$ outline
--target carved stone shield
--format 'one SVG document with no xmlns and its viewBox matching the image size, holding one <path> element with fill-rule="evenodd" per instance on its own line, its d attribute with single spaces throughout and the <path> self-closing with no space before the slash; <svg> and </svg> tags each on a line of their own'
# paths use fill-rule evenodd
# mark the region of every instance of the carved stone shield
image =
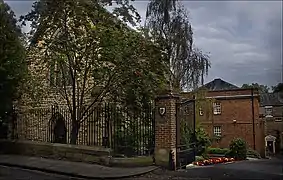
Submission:
<svg viewBox="0 0 283 180">
<path fill-rule="evenodd" d="M 164 107 L 160 107 L 159 109 L 159 113 L 162 117 L 166 112 L 166 108 Z"/>
</svg>

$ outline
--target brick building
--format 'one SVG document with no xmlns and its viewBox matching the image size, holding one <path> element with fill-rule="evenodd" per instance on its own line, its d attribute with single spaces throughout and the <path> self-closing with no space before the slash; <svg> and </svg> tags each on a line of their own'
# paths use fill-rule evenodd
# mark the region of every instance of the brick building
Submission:
<svg viewBox="0 0 283 180">
<path fill-rule="evenodd" d="M 260 118 L 265 121 L 265 136 L 268 137 L 272 137 L 276 138 L 274 144 L 273 143 L 273 142 L 266 139 L 266 146 L 268 146 L 270 151 L 275 153 L 279 153 L 282 148 L 283 150 L 283 120 L 282 122 L 283 116 L 283 94 L 281 93 L 267 93 L 261 95 L 260 108 Z"/>
<path fill-rule="evenodd" d="M 206 90 L 206 99 L 212 99 L 211 106 L 198 107 L 197 112 L 198 120 L 201 126 L 205 128 L 207 132 L 213 140 L 212 146 L 215 147 L 225 148 L 229 147 L 231 140 L 238 137 L 243 139 L 248 143 L 249 148 L 254 149 L 264 155 L 264 122 L 259 117 L 259 95 L 257 90 L 251 89 L 243 89 L 224 81 L 220 79 L 216 79 L 208 83 L 203 86 Z M 192 93 L 182 93 L 182 96 L 188 98 Z"/>
</svg>

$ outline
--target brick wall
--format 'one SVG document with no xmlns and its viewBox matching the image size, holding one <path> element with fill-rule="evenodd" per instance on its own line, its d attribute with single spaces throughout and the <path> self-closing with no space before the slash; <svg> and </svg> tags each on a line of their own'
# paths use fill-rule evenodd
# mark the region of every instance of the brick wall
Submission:
<svg viewBox="0 0 283 180">
<path fill-rule="evenodd" d="M 252 94 L 250 89 L 242 89 L 238 90 L 216 91 L 211 91 L 207 92 L 206 96 L 214 99 L 214 102 L 221 102 L 221 115 L 214 115 L 212 106 L 207 106 L 203 108 L 203 115 L 201 116 L 198 115 L 198 120 L 205 129 L 210 136 L 213 137 L 213 126 L 221 126 L 221 139 L 217 141 L 215 140 L 212 145 L 214 147 L 219 147 L 224 148 L 229 147 L 230 142 L 235 138 L 239 137 L 244 139 L 247 143 L 250 148 L 253 148 L 254 144 L 253 135 L 253 125 L 252 104 L 251 97 L 248 97 Z M 263 122 L 259 118 L 259 104 L 258 93 L 254 92 L 255 97 L 254 100 L 254 120 L 255 138 L 255 142 L 256 150 L 263 154 L 264 154 L 264 126 Z M 182 93 L 183 97 L 191 97 L 190 93 Z M 236 123 L 232 121 L 236 119 Z"/>
<path fill-rule="evenodd" d="M 166 112 L 164 116 L 160 116 L 159 112 L 156 112 L 157 121 L 156 122 L 156 126 L 155 137 L 156 145 L 154 146 L 168 148 L 175 147 L 176 141 L 176 136 L 173 135 L 176 133 L 176 121 L 170 121 L 170 119 L 174 118 L 171 116 L 175 115 L 175 100 L 173 99 L 161 99 L 163 100 L 159 100 L 156 104 L 156 107 L 164 107 L 166 108 Z"/>
<path fill-rule="evenodd" d="M 179 96 L 171 95 L 166 95 L 164 96 L 159 96 L 155 101 L 155 106 L 156 110 L 155 115 L 155 154 L 156 164 L 165 167 L 171 166 L 169 164 L 169 155 L 170 151 L 173 151 L 175 158 L 176 156 L 176 102 L 179 101 Z M 160 115 L 159 110 L 161 108 L 166 108 L 166 111 L 164 115 Z"/>
</svg>

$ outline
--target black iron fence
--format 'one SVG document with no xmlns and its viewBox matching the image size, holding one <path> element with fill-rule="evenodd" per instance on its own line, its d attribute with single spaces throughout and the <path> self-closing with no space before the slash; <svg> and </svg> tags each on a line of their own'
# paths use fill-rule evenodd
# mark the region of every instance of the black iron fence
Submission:
<svg viewBox="0 0 283 180">
<path fill-rule="evenodd" d="M 89 109 L 82 120 L 81 119 L 77 140 L 77 145 L 100 146 L 108 148 L 112 148 L 116 154 L 131 156 L 139 156 L 148 155 L 153 152 L 154 144 L 154 107 L 150 105 L 145 108 L 135 110 L 109 103 L 105 103 L 104 105 L 93 107 Z M 17 113 L 16 133 L 15 137 L 19 139 L 56 143 L 70 143 L 71 137 L 72 121 L 70 112 L 67 107 L 53 107 L 36 108 L 28 109 Z"/>
<path fill-rule="evenodd" d="M 196 124 L 195 109 L 195 99 L 190 99 L 176 104 L 177 113 L 176 120 L 176 145 L 177 149 L 176 156 L 176 163 L 177 169 L 183 168 L 187 165 L 194 161 L 196 153 L 195 154 L 196 139 L 195 128 Z"/>
</svg>

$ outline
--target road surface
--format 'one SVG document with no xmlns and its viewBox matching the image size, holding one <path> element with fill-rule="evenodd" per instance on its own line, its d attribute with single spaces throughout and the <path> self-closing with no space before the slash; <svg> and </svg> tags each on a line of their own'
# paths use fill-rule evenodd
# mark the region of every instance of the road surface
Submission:
<svg viewBox="0 0 283 180">
<path fill-rule="evenodd" d="M 283 180 L 283 159 L 274 159 L 272 160 L 265 160 L 247 161 L 239 162 L 232 164 L 211 166 L 180 171 L 168 171 L 160 169 L 151 173 L 136 177 L 131 177 L 122 180 L 229 180 L 250 179 L 273 180 Z M 40 172 L 4 166 L 0 166 L 0 180 L 83 180 L 81 179 Z"/>
</svg>

